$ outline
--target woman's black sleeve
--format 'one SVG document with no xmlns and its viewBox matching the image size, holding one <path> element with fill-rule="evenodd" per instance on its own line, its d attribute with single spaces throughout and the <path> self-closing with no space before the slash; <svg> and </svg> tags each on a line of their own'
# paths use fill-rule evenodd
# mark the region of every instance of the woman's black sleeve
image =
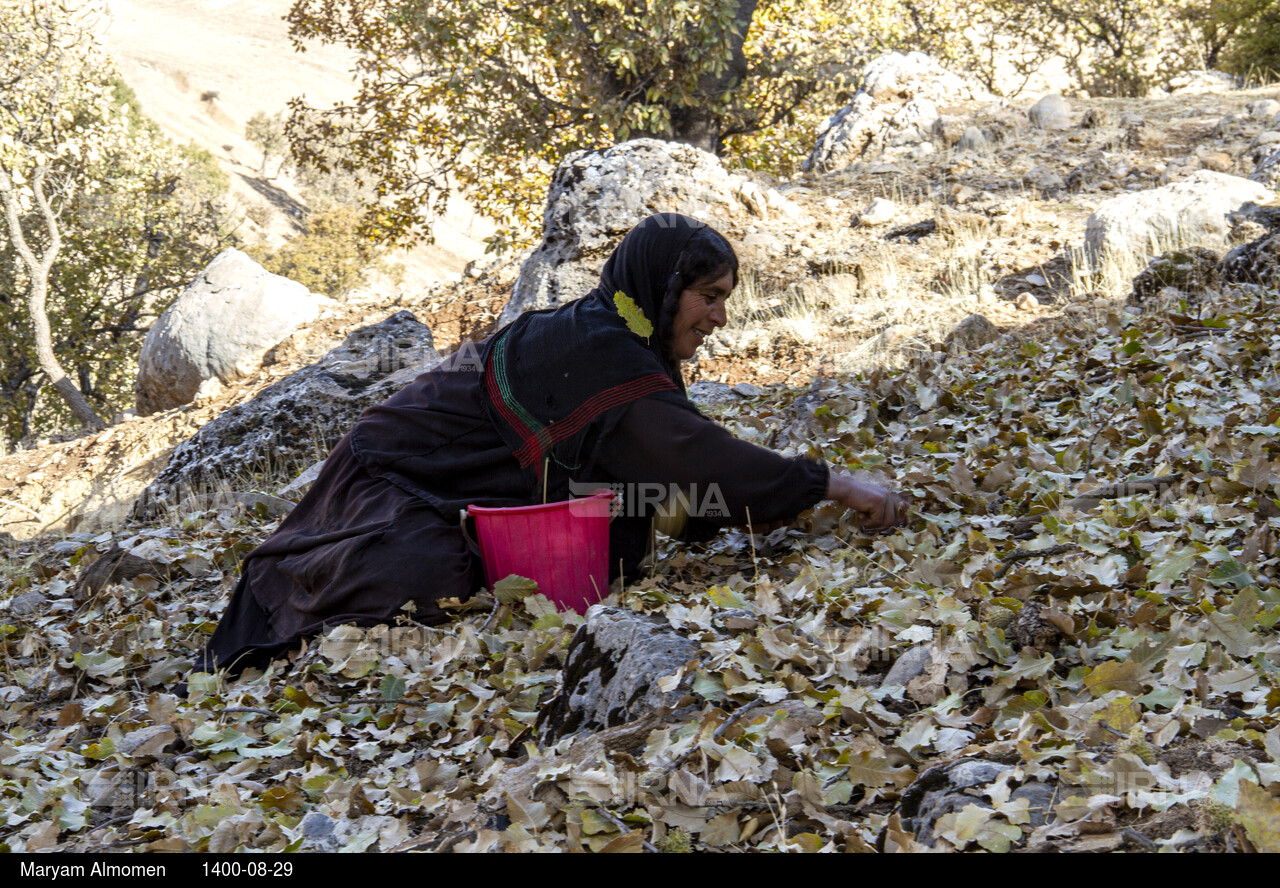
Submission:
<svg viewBox="0 0 1280 888">
<path fill-rule="evenodd" d="M 787 459 L 769 450 L 738 439 L 716 423 L 689 410 L 656 398 L 642 398 L 633 403 L 597 452 L 597 466 L 614 479 L 634 485 L 633 495 L 652 495 L 660 487 L 679 486 L 689 497 L 691 516 L 721 526 L 747 524 L 748 518 L 757 525 L 790 518 L 823 500 L 829 483 L 826 465 L 805 458 Z"/>
</svg>

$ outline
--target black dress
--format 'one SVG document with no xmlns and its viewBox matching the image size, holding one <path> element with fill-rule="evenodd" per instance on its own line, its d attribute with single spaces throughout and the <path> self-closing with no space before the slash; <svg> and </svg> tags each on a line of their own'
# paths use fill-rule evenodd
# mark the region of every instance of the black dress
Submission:
<svg viewBox="0 0 1280 888">
<path fill-rule="evenodd" d="M 460 351 L 377 407 L 370 408 L 333 450 L 314 486 L 271 537 L 246 557 L 241 579 L 197 669 L 226 668 L 236 671 L 263 662 L 327 627 L 347 622 L 366 625 L 393 620 L 412 601 L 416 620 L 432 624 L 447 619 L 437 604 L 441 598 L 466 598 L 480 586 L 483 573 L 460 528 L 459 513 L 469 505 L 512 506 L 563 500 L 591 485 L 639 483 L 717 489 L 720 514 L 690 521 L 689 534 L 705 536 L 716 527 L 789 518 L 820 501 L 827 489 L 827 467 L 805 459 L 789 460 L 736 438 L 695 410 L 658 332 L 670 311 L 669 296 L 682 288 L 676 269 L 684 251 L 716 234 L 689 217 L 668 214 L 649 218 L 630 232 L 604 265 L 599 286 L 582 299 L 550 312 L 529 312 L 475 348 Z M 645 551 L 651 522 L 643 512 L 611 523 L 610 569 L 632 572 Z"/>
<path fill-rule="evenodd" d="M 392 621 L 411 600 L 417 621 L 434 624 L 447 619 L 435 602 L 444 597 L 466 598 L 483 584 L 482 570 L 460 529 L 459 514 L 467 505 L 502 506 L 530 504 L 527 481 L 510 450 L 483 412 L 478 371 L 444 368 L 425 374 L 382 405 L 369 410 L 329 456 L 312 488 L 275 533 L 247 557 L 239 584 L 211 642 L 201 668 L 258 666 L 309 636 L 345 622 L 367 625 Z M 827 487 L 827 467 L 807 459 L 789 459 L 735 438 L 715 422 L 655 398 L 634 401 L 598 450 L 595 471 L 581 483 L 606 485 L 663 482 L 706 491 L 715 483 L 724 515 L 702 518 L 692 528 L 694 534 L 710 525 L 728 526 L 787 519 L 819 502 Z M 615 519 L 611 526 L 611 579 L 621 569 L 631 574 L 647 549 L 650 523 L 642 515 Z"/>
</svg>

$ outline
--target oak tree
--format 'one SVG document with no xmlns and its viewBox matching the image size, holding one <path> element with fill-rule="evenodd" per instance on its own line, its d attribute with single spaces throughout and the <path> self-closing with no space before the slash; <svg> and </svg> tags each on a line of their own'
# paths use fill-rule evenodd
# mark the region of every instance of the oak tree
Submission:
<svg viewBox="0 0 1280 888">
<path fill-rule="evenodd" d="M 815 107 L 825 116 L 838 106 L 831 97 L 859 58 L 851 48 L 861 36 L 841 26 L 853 5 L 835 0 L 681 0 L 643 5 L 623 0 L 535 0 L 517 5 L 467 0 L 296 0 L 288 17 L 297 48 L 304 50 L 308 40 L 343 44 L 357 51 L 358 96 L 348 104 L 320 110 L 295 100 L 288 130 L 296 160 L 322 168 L 342 168 L 369 176 L 380 198 L 367 230 L 376 238 L 409 240 L 430 235 L 430 218 L 443 210 L 451 190 L 461 188 L 483 212 L 499 220 L 509 235 L 529 232 L 540 215 L 550 174 L 567 153 L 644 136 L 679 141 L 750 162 L 755 151 L 768 159 L 770 134 Z"/>
</svg>

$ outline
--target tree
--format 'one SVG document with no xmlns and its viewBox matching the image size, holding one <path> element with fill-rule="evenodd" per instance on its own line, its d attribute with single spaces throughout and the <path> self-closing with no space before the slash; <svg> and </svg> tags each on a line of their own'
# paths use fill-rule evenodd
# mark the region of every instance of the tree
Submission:
<svg viewBox="0 0 1280 888">
<path fill-rule="evenodd" d="M 481 0 L 296 0 L 287 18 L 298 49 L 311 39 L 347 45 L 358 52 L 359 93 L 353 103 L 320 111 L 295 100 L 288 128 L 295 159 L 325 169 L 335 166 L 372 177 L 379 199 L 366 228 L 380 238 L 408 240 L 430 235 L 430 217 L 442 211 L 452 188 L 462 188 L 481 210 L 506 224 L 508 236 L 526 234 L 539 217 L 550 173 L 566 154 L 644 135 L 680 141 L 711 151 L 751 151 L 750 136 L 791 120 L 820 93 L 830 98 L 861 55 L 851 47 L 858 35 L 840 27 L 852 4 L 838 0 L 696 0 L 643 4 L 620 0 L 535 0 L 517 5 Z M 823 116 L 834 109 L 828 101 L 819 103 Z"/>
<path fill-rule="evenodd" d="M 278 157 L 287 146 L 285 127 L 285 116 L 282 111 L 272 115 L 261 112 L 257 112 L 247 120 L 245 132 L 246 140 L 263 151 L 258 174 L 265 177 L 271 157 Z"/>
<path fill-rule="evenodd" d="M 70 419 L 92 429 L 104 425 L 100 414 L 123 408 L 131 397 L 134 357 L 144 327 L 226 238 L 212 196 L 225 188 L 209 156 L 173 147 L 135 110 L 130 93 L 100 55 L 92 36 L 97 5 L 33 0 L 0 10 L 0 200 L 8 237 L 0 252 L 0 319 L 7 329 L 28 330 L 29 336 L 7 339 L 0 350 L 1 421 L 6 438 L 56 430 Z M 47 387 L 54 387 L 65 406 L 41 398 Z"/>
</svg>

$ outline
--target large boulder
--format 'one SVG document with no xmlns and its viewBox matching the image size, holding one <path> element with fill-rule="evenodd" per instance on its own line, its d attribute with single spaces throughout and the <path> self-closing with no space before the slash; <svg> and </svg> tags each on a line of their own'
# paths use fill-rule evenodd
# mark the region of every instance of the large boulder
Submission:
<svg viewBox="0 0 1280 888">
<path fill-rule="evenodd" d="M 714 155 L 684 144 L 639 138 L 601 151 L 580 151 L 568 155 L 553 175 L 544 216 L 542 242 L 524 262 L 510 300 L 499 318 L 499 327 L 515 319 L 522 311 L 551 307 L 583 296 L 595 286 L 605 259 L 625 234 L 647 216 L 662 212 L 679 212 L 708 222 L 730 237 L 747 223 L 795 220 L 801 211 L 774 190 L 762 188 L 746 177 L 726 171 Z"/>
<path fill-rule="evenodd" d="M 851 102 L 828 120 L 811 153 L 801 166 L 805 171 L 838 169 L 859 161 L 909 154 L 932 139 L 942 122 L 941 107 L 963 102 L 995 100 L 977 82 L 948 71 L 924 53 L 912 52 L 906 54 L 891 52 L 872 61 L 865 69 L 862 82 Z"/>
<path fill-rule="evenodd" d="M 294 331 L 317 318 L 326 299 L 296 282 L 268 272 L 242 252 L 229 248 L 216 257 L 152 326 L 141 349 L 136 387 L 137 412 L 147 415 L 191 402 L 208 380 L 231 381 L 259 367 L 266 352 Z"/>
<path fill-rule="evenodd" d="M 358 329 L 317 363 L 299 370 L 267 388 L 251 400 L 227 410 L 173 450 L 167 465 L 139 499 L 133 513 L 139 518 L 154 515 L 160 508 L 175 506 L 191 494 L 222 489 L 249 472 L 292 477 L 323 456 L 346 433 L 365 408 L 381 402 L 439 361 L 430 330 L 407 311 L 401 311 L 377 324 Z"/>
<path fill-rule="evenodd" d="M 699 656 L 700 644 L 681 635 L 664 619 L 637 614 L 625 609 L 597 605 L 588 609 L 585 621 L 574 636 L 563 669 L 560 693 L 541 710 L 536 724 L 541 744 L 552 745 L 562 738 L 585 732 L 593 732 L 630 722 L 663 709 L 676 709 L 691 684 L 692 674 L 685 675 L 666 691 L 659 686 L 660 679 L 676 674 L 685 664 Z"/>
<path fill-rule="evenodd" d="M 1231 227 L 1231 216 L 1252 203 L 1261 204 L 1274 198 L 1273 192 L 1259 184 L 1236 176 L 1202 169 L 1181 181 L 1157 188 L 1123 195 L 1103 202 L 1086 221 L 1085 248 L 1089 256 L 1098 257 L 1105 253 L 1137 255 L 1154 255 L 1172 247 L 1191 244 L 1225 248 Z"/>
</svg>

